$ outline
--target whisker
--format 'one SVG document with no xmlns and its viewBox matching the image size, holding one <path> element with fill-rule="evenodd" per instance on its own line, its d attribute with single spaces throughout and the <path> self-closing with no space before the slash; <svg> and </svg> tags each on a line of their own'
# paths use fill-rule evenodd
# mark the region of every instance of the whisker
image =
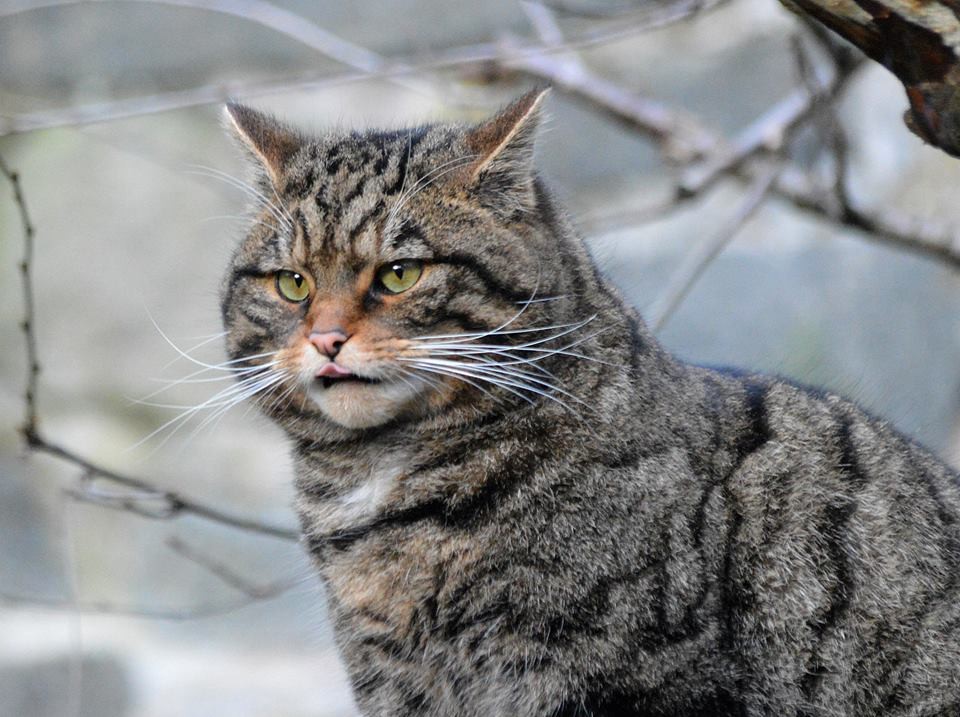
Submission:
<svg viewBox="0 0 960 717">
<path fill-rule="evenodd" d="M 594 315 L 589 318 L 578 322 L 539 327 L 534 327 L 522 329 L 513 329 L 505 330 L 495 329 L 483 332 L 450 334 L 412 337 L 410 341 L 426 341 L 451 339 L 472 341 L 494 335 L 498 336 L 515 335 L 527 333 L 540 333 L 560 329 L 570 329 L 566 334 L 583 326 L 598 316 Z M 565 334 L 559 334 L 555 337 L 549 337 L 537 343 L 548 341 Z M 534 345 L 530 343 L 522 346 Z M 502 326 L 509 325 L 512 321 Z"/>
<path fill-rule="evenodd" d="M 186 353 L 190 353 L 202 347 L 227 335 L 228 331 L 224 331 L 203 338 L 200 342 L 185 350 Z M 167 368 L 177 361 L 179 357 L 173 359 L 163 366 L 161 370 Z"/>
<path fill-rule="evenodd" d="M 258 200 L 265 209 L 271 213 L 278 222 L 290 232 L 294 231 L 293 221 L 284 216 L 283 210 L 272 202 L 261 192 L 254 187 L 223 171 L 201 165 L 188 165 L 193 168 L 186 171 L 187 173 L 217 179 L 244 192 L 252 198 Z"/>
<path fill-rule="evenodd" d="M 538 388 L 529 385 L 524 381 L 507 378 L 501 376 L 491 375 L 466 369 L 458 369 L 453 372 L 460 377 L 469 376 L 507 390 L 516 395 L 521 396 L 529 403 L 534 403 L 534 400 L 528 396 L 523 392 L 527 392 L 547 398 L 565 406 L 563 402 Z"/>
<path fill-rule="evenodd" d="M 279 361 L 272 361 L 248 367 L 236 368 L 217 368 L 226 374 L 221 376 L 198 378 L 193 377 L 207 373 L 213 369 L 205 368 L 194 371 L 179 379 L 151 379 L 167 384 L 139 398 L 130 398 L 131 403 L 139 403 L 165 392 L 180 384 L 200 383 L 221 381 L 241 377 L 246 377 L 250 374 L 266 370 L 277 365 Z M 246 356 L 243 360 L 247 360 Z"/>
<path fill-rule="evenodd" d="M 540 277 L 538 272 L 538 278 L 535 286 L 529 301 L 524 303 L 521 309 L 505 322 L 495 328 L 485 332 L 462 332 L 458 334 L 432 335 L 415 337 L 410 340 L 427 340 L 450 339 L 462 340 L 466 337 L 481 338 L 495 334 L 506 334 L 511 332 L 502 330 L 518 319 L 529 307 L 536 294 L 539 284 Z"/>
<path fill-rule="evenodd" d="M 455 378 L 481 391 L 486 395 L 496 399 L 490 392 L 475 382 L 466 377 L 471 375 L 455 371 L 444 370 L 428 366 L 418 365 L 413 366 L 418 370 Z M 522 399 L 528 403 L 532 404 L 533 400 L 522 393 L 507 386 L 501 386 L 506 390 Z"/>
<path fill-rule="evenodd" d="M 511 385 L 521 386 L 525 389 L 556 400 L 553 396 L 530 385 L 532 383 L 543 387 L 551 391 L 555 391 L 578 403 L 586 405 L 580 398 L 553 384 L 516 369 L 506 369 L 469 362 L 460 362 L 441 359 L 422 359 L 417 362 L 435 366 L 449 367 L 472 372 L 475 377 L 489 379 L 492 375 L 499 380 L 514 381 L 519 382 Z"/>
<path fill-rule="evenodd" d="M 275 227 L 265 221 L 248 216 L 240 215 L 215 215 L 198 220 L 201 223 L 207 223 L 215 221 L 231 220 L 242 224 L 247 227 L 254 226 L 262 226 L 270 230 L 276 229 Z"/>
<path fill-rule="evenodd" d="M 561 295 L 557 295 L 535 299 L 533 298 L 526 300 L 522 300 L 514 303 L 523 305 L 537 303 L 544 303 L 558 300 L 563 299 L 568 297 L 567 293 Z"/>
<path fill-rule="evenodd" d="M 295 382 L 290 382 L 284 391 L 275 396 L 274 398 L 265 409 L 268 414 L 289 397 L 298 387 Z M 273 391 L 272 389 L 259 398 L 262 400 L 266 400 Z M 289 376 L 284 376 L 284 382 L 288 377 Z M 284 384 L 281 382 L 280 387 Z"/>
<path fill-rule="evenodd" d="M 243 192 L 250 198 L 254 200 L 255 205 L 267 210 L 280 225 L 292 233 L 293 228 L 287 219 L 282 215 L 280 210 L 261 193 L 252 187 L 224 173 L 214 174 L 209 171 L 200 172 L 196 171 L 187 173 L 216 179 L 222 181 L 235 188 Z"/>
<path fill-rule="evenodd" d="M 265 370 L 260 373 L 247 377 L 228 386 L 223 388 L 215 394 L 196 406 L 185 406 L 173 404 L 166 404 L 150 402 L 142 399 L 133 401 L 137 404 L 154 407 L 178 409 L 193 409 L 211 407 L 219 405 L 233 395 L 246 389 L 254 385 L 270 374 L 270 372 Z"/>
<path fill-rule="evenodd" d="M 478 155 L 473 154 L 460 156 L 439 165 L 427 173 L 411 186 L 409 190 L 399 196 L 388 214 L 387 223 L 393 221 L 399 212 L 416 194 L 425 189 L 446 174 L 467 165 L 475 159 Z"/>
<path fill-rule="evenodd" d="M 215 425 L 219 423 L 229 410 L 254 395 L 260 394 L 261 397 L 269 396 L 278 386 L 282 386 L 283 382 L 286 378 L 286 371 L 281 371 L 276 374 L 281 377 L 281 380 L 270 383 L 267 387 L 259 389 L 253 393 L 238 396 L 215 410 L 201 421 L 201 422 L 191 433 L 185 440 L 185 444 L 191 442 L 205 427 L 211 424 Z"/>
<path fill-rule="evenodd" d="M 430 351 L 430 356 L 482 356 L 489 353 L 509 357 L 510 361 L 496 362 L 503 365 L 518 364 L 528 364 L 535 368 L 535 363 L 546 359 L 554 355 L 562 355 L 594 362 L 615 367 L 619 365 L 604 360 L 569 350 L 590 340 L 610 330 L 613 327 L 606 327 L 558 348 L 537 348 L 533 345 L 543 342 L 536 342 L 514 346 L 507 346 L 496 344 L 461 344 L 447 343 L 434 345 L 428 344 L 417 346 L 417 348 Z M 513 351 L 540 354 L 534 357 L 526 358 L 512 356 Z"/>
<path fill-rule="evenodd" d="M 470 345 L 456 346 L 446 346 L 441 350 L 431 350 L 427 358 L 464 357 L 471 358 L 485 365 L 502 366 L 520 364 L 528 364 L 530 368 L 548 377 L 556 378 L 549 370 L 534 363 L 547 356 L 525 359 L 514 356 L 510 350 L 492 346 L 485 348 L 476 348 Z M 488 356 L 499 356 L 510 360 L 497 360 Z M 546 348 L 541 351 L 548 351 Z"/>
<path fill-rule="evenodd" d="M 206 369 L 224 371 L 231 371 L 227 366 L 256 358 L 262 358 L 276 354 L 278 351 L 267 352 L 242 357 L 218 364 L 210 364 L 199 360 L 191 356 L 186 352 L 179 348 L 167 335 L 152 316 L 148 315 L 154 327 L 164 340 L 170 346 L 179 354 L 179 358 L 184 358 L 193 363 Z"/>
<path fill-rule="evenodd" d="M 188 374 L 187 377 L 175 379 L 151 378 L 150 381 L 168 384 L 162 391 L 169 387 L 181 384 L 190 384 L 216 382 L 231 380 L 248 373 L 257 371 L 265 367 L 269 367 L 275 365 L 279 362 L 269 362 L 269 363 L 238 369 L 233 373 L 226 375 L 215 376 L 211 377 L 190 378 L 197 373 Z M 200 370 L 206 373 L 209 369 Z"/>
<path fill-rule="evenodd" d="M 205 409 L 222 407 L 231 405 L 251 396 L 271 385 L 283 379 L 283 374 L 278 374 L 274 372 L 265 372 L 265 375 L 258 374 L 221 390 L 198 405 L 189 407 L 176 416 L 167 421 L 131 446 L 128 450 L 136 448 L 167 429 L 173 427 L 173 429 L 156 448 L 163 446 L 176 432 L 185 423 L 194 415 Z"/>
</svg>

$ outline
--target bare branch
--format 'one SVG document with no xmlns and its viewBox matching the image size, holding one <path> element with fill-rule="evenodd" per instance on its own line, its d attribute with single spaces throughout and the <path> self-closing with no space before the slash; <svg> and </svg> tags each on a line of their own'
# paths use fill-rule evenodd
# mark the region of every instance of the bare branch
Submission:
<svg viewBox="0 0 960 717">
<path fill-rule="evenodd" d="M 628 0 L 614 4 L 605 3 L 602 7 L 595 4 L 591 7 L 579 6 L 559 0 L 536 0 L 535 4 L 540 5 L 549 10 L 566 16 L 594 20 L 606 20 L 613 19 L 624 20 L 635 14 L 653 15 L 659 12 L 669 11 L 671 8 L 670 4 L 653 3 L 648 0 Z M 702 3 L 705 7 L 708 3 Z"/>
<path fill-rule="evenodd" d="M 712 148 L 713 135 L 700 129 L 693 118 L 654 99 L 630 92 L 590 71 L 581 58 L 572 51 L 548 55 L 544 54 L 501 60 L 505 68 L 522 71 L 600 109 L 609 116 L 665 145 L 664 150 L 666 155 L 679 161 L 687 161 Z M 521 2 L 521 7 L 546 48 L 558 49 L 564 46 L 564 37 L 549 6 L 535 2 Z"/>
<path fill-rule="evenodd" d="M 224 583 L 242 594 L 242 598 L 213 603 L 203 604 L 188 608 L 153 607 L 121 604 L 108 601 L 80 601 L 73 599 L 18 594 L 0 590 L 0 603 L 24 609 L 37 609 L 172 621 L 185 621 L 226 615 L 257 603 L 281 597 L 302 582 L 301 578 L 279 580 L 263 585 L 255 584 L 241 577 L 223 563 L 199 552 L 180 539 L 172 537 L 167 540 L 167 545 L 179 555 L 208 571 Z"/>
<path fill-rule="evenodd" d="M 200 605 L 188 608 L 151 607 L 121 604 L 107 601 L 76 601 L 45 596 L 27 595 L 0 591 L 0 602 L 9 607 L 34 610 L 38 609 L 60 612 L 74 612 L 121 617 L 127 617 L 177 622 L 216 617 L 232 613 L 261 601 L 279 597 L 284 591 L 263 597 L 251 598 L 246 596 L 234 600 Z"/>
<path fill-rule="evenodd" d="M 728 151 L 716 151 L 711 158 L 687 170 L 679 182 L 678 192 L 685 197 L 696 195 L 712 186 L 721 176 L 739 168 L 743 162 L 760 151 L 777 151 L 790 131 L 807 120 L 821 107 L 834 101 L 848 85 L 856 72 L 864 63 L 861 59 L 844 72 L 837 71 L 832 78 L 816 72 L 806 78 L 805 87 L 798 87 L 746 127 L 732 140 Z"/>
<path fill-rule="evenodd" d="M 215 576 L 227 585 L 254 600 L 262 600 L 277 597 L 299 584 L 300 580 L 278 580 L 266 585 L 258 585 L 247 580 L 238 574 L 222 562 L 208 555 L 202 553 L 179 538 L 172 536 L 165 541 L 168 547 L 182 557 L 200 566 Z"/>
<path fill-rule="evenodd" d="M 693 251 L 687 254 L 680 266 L 670 279 L 664 292 L 647 313 L 648 322 L 654 332 L 658 332 L 672 316 L 708 266 L 737 235 L 762 204 L 772 188 L 781 170 L 779 166 L 770 166 L 756 177 L 743 201 L 729 221 L 713 236 L 709 236 Z"/>
<path fill-rule="evenodd" d="M 123 508 L 154 519 L 171 519 L 183 514 L 191 514 L 200 518 L 239 529 L 289 540 L 298 540 L 298 532 L 294 530 L 235 515 L 215 507 L 157 487 L 146 480 L 122 474 L 95 464 L 73 452 L 43 437 L 39 430 L 36 405 L 39 365 L 34 328 L 35 324 L 34 299 L 31 271 L 34 246 L 35 228 L 31 221 L 18 175 L 0 157 L 0 171 L 12 185 L 23 228 L 24 258 L 20 265 L 23 290 L 25 318 L 22 324 L 25 340 L 28 367 L 27 384 L 25 395 L 25 422 L 21 429 L 28 448 L 33 452 L 44 453 L 68 462 L 82 469 L 87 477 L 85 484 L 89 485 L 91 478 L 101 478 L 140 493 L 107 499 L 90 491 L 75 491 L 75 498 Z M 148 510 L 143 507 L 143 501 L 161 503 L 158 509 Z"/>
<path fill-rule="evenodd" d="M 665 156 L 672 161 L 686 162 L 716 151 L 718 139 L 715 133 L 705 128 L 694 116 L 658 100 L 632 92 L 592 72 L 578 61 L 541 53 L 536 55 L 506 54 L 500 60 L 505 68 L 523 71 L 530 76 L 549 83 L 573 97 L 582 101 L 630 128 L 654 139 L 659 143 Z"/>
<path fill-rule="evenodd" d="M 931 220 L 912 217 L 893 210 L 866 211 L 849 205 L 842 205 L 800 171 L 787 168 L 780 174 L 770 191 L 776 196 L 787 201 L 797 209 L 828 221 L 838 227 L 858 230 L 869 240 L 875 240 L 924 257 L 942 262 L 955 269 L 960 269 L 960 235 L 953 228 Z M 731 162 L 730 142 L 698 124 L 705 159 L 704 167 L 715 161 L 717 170 L 701 174 L 696 184 L 678 192 L 677 196 L 638 210 L 641 219 L 660 216 L 682 202 L 701 193 L 723 175 L 754 183 L 759 170 L 751 166 L 753 155 L 764 148 L 763 137 L 783 136 L 809 118 L 818 99 L 806 89 L 799 89 L 745 129 L 734 142 L 742 147 Z M 590 74 L 562 74 L 563 64 L 554 62 L 547 67 L 563 78 L 562 88 L 584 100 L 601 113 L 619 114 L 624 105 L 621 98 L 627 94 L 626 104 L 630 104 L 629 93 L 611 83 L 600 83 Z M 654 119 L 645 129 L 649 133 L 652 127 L 663 135 L 661 145 L 667 153 L 670 146 L 689 146 L 689 134 L 682 123 L 660 122 Z M 826 93 L 822 102 L 833 101 L 861 63 L 853 62 Z M 636 223 L 637 217 L 632 211 L 620 214 L 619 220 L 626 224 Z M 617 220 L 593 220 L 606 231 L 618 225 Z M 673 108 L 665 107 L 664 117 L 677 117 Z M 640 126 L 649 118 L 635 117 Z M 807 98 L 800 103 L 801 93 Z"/>
<path fill-rule="evenodd" d="M 87 124 L 223 102 L 230 98 L 245 99 L 299 90 L 314 90 L 369 80 L 388 80 L 416 74 L 455 69 L 494 67 L 499 68 L 512 61 L 542 54 L 560 53 L 599 45 L 676 23 L 717 7 L 728 0 L 678 0 L 668 6 L 643 15 L 633 22 L 621 22 L 584 32 L 561 46 L 548 47 L 539 42 L 516 45 L 507 53 L 499 43 L 485 43 L 448 48 L 425 58 L 422 53 L 387 59 L 373 72 L 352 70 L 331 74 L 312 74 L 287 80 L 255 83 L 228 82 L 146 96 L 88 104 L 76 107 L 29 113 L 22 113 L 10 118 L 0 115 L 0 136 L 55 127 Z"/>
<path fill-rule="evenodd" d="M 288 540 L 297 540 L 299 533 L 293 529 L 269 524 L 253 519 L 235 515 L 208 504 L 191 499 L 178 493 L 160 488 L 143 479 L 126 475 L 97 465 L 69 450 L 47 440 L 38 433 L 34 432 L 27 435 L 28 446 L 32 451 L 51 455 L 81 468 L 91 477 L 101 478 L 142 493 L 126 499 L 106 498 L 82 491 L 74 491 L 74 498 L 134 512 L 153 519 L 168 520 L 187 514 L 234 528 Z M 143 507 L 142 501 L 161 503 L 159 509 L 150 510 Z"/>
<path fill-rule="evenodd" d="M 841 206 L 832 195 L 812 186 L 808 177 L 798 172 L 783 172 L 776 185 L 774 194 L 790 203 L 796 208 L 826 220 L 840 227 L 858 230 L 869 240 L 886 244 L 904 251 L 939 261 L 956 270 L 960 270 L 960 235 L 954 227 L 939 221 L 911 216 L 893 209 L 861 210 L 851 206 Z"/>
<path fill-rule="evenodd" d="M 383 59 L 380 55 L 336 35 L 300 15 L 265 0 L 113 0 L 119 2 L 177 6 L 232 16 L 261 25 L 297 41 L 344 65 L 369 73 L 375 73 L 382 69 Z M 89 0 L 15 0 L 0 7 L 0 18 L 7 17 L 44 8 L 59 7 L 82 4 L 89 4 Z"/>
<path fill-rule="evenodd" d="M 811 17 L 851 43 L 894 74 L 904 86 L 910 107 L 904 118 L 909 129 L 921 139 L 956 157 L 960 157 L 960 112 L 957 99 L 960 95 L 960 20 L 951 2 L 936 0 L 918 3 L 907 0 L 874 0 L 869 4 L 857 2 L 836 2 L 832 0 L 782 0 L 783 4 L 797 13 Z"/>
<path fill-rule="evenodd" d="M 4 159 L 0 156 L 0 171 L 11 184 L 15 201 L 20 217 L 23 236 L 23 255 L 19 266 L 23 294 L 24 316 L 20 326 L 24 334 L 27 369 L 25 396 L 25 413 L 21 431 L 25 437 L 37 432 L 37 419 L 36 398 L 40 367 L 34 329 L 35 315 L 31 270 L 34 247 L 35 228 L 32 223 L 20 182 L 19 174 L 8 167 Z"/>
</svg>

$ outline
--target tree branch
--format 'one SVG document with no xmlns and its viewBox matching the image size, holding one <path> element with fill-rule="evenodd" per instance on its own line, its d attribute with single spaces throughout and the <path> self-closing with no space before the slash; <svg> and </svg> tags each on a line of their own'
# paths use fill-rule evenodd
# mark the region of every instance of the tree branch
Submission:
<svg viewBox="0 0 960 717">
<path fill-rule="evenodd" d="M 187 514 L 234 528 L 288 540 L 298 540 L 298 532 L 294 529 L 277 526 L 229 513 L 213 506 L 158 487 L 148 481 L 120 473 L 98 465 L 44 437 L 39 430 L 36 403 L 39 369 L 35 330 L 34 296 L 31 273 L 35 234 L 18 174 L 0 156 L 0 171 L 13 186 L 14 200 L 19 210 L 23 234 L 24 257 L 20 265 L 25 317 L 22 323 L 26 350 L 28 370 L 25 398 L 25 420 L 21 430 L 29 450 L 36 453 L 44 453 L 70 463 L 82 469 L 88 478 L 101 478 L 128 489 L 139 491 L 141 495 L 108 501 L 80 491 L 75 497 L 103 504 L 107 503 L 155 519 L 171 519 Z M 146 510 L 139 504 L 144 500 L 162 503 L 161 510 Z"/>
<path fill-rule="evenodd" d="M 602 28 L 586 31 L 561 46 L 549 48 L 541 43 L 527 43 L 513 46 L 506 54 L 500 43 L 484 43 L 447 48 L 424 59 L 423 53 L 384 59 L 375 71 L 353 70 L 330 74 L 312 74 L 287 80 L 255 83 L 227 82 L 133 98 L 94 103 L 71 108 L 19 114 L 9 118 L 0 115 L 0 136 L 55 127 L 79 125 L 120 119 L 209 104 L 220 103 L 232 98 L 245 99 L 299 90 L 313 90 L 369 80 L 388 80 L 416 74 L 455 69 L 498 67 L 506 60 L 519 60 L 540 54 L 558 53 L 600 45 L 644 32 L 668 26 L 716 8 L 729 0 L 676 0 L 629 22 L 612 22 Z"/>
<path fill-rule="evenodd" d="M 42 437 L 38 432 L 26 435 L 28 447 L 34 452 L 47 454 L 68 462 L 82 469 L 89 478 L 101 478 L 141 493 L 128 498 L 112 496 L 106 497 L 85 491 L 76 491 L 73 496 L 78 499 L 133 512 L 156 520 L 169 520 L 188 514 L 202 519 L 245 531 L 287 540 L 298 540 L 299 534 L 295 529 L 273 525 L 250 518 L 239 516 L 202 502 L 187 497 L 179 493 L 163 489 L 146 480 L 120 473 L 95 464 L 75 453 Z M 157 509 L 149 509 L 142 506 L 143 502 L 158 502 L 162 505 Z"/>
<path fill-rule="evenodd" d="M 381 56 L 361 46 L 340 37 L 300 15 L 265 0 L 109 0 L 113 2 L 132 4 L 152 4 L 182 7 L 231 16 L 257 24 L 286 36 L 344 65 L 369 73 L 381 71 L 384 61 Z M 0 18 L 7 17 L 46 8 L 91 4 L 89 0 L 13 0 L 0 9 Z"/>
<path fill-rule="evenodd" d="M 670 279 L 662 295 L 647 312 L 647 321 L 655 333 L 660 331 L 669 320 L 709 265 L 738 234 L 759 208 L 773 187 L 781 168 L 774 164 L 759 174 L 750 187 L 746 196 L 733 216 L 721 228 L 714 236 L 708 235 L 705 240 L 686 256 L 680 266 Z"/>
<path fill-rule="evenodd" d="M 23 238 L 23 254 L 19 267 L 21 278 L 24 313 L 21 326 L 24 336 L 27 370 L 26 385 L 24 397 L 25 403 L 24 421 L 20 429 L 24 436 L 29 436 L 37 432 L 37 419 L 36 398 L 40 367 L 34 329 L 35 313 L 31 271 L 34 248 L 35 227 L 32 223 L 21 185 L 19 174 L 8 167 L 4 159 L 0 156 L 0 172 L 10 182 L 21 222 Z"/>
<path fill-rule="evenodd" d="M 221 603 L 203 604 L 188 608 L 149 607 L 123 604 L 107 601 L 76 601 L 37 595 L 27 595 L 4 591 L 0 591 L 0 602 L 8 606 L 23 609 L 38 609 L 62 612 L 77 612 L 81 613 L 179 622 L 216 617 L 232 613 L 261 601 L 281 596 L 282 591 L 272 595 L 256 598 L 244 597 Z"/>
<path fill-rule="evenodd" d="M 265 585 L 259 585 L 245 579 L 224 563 L 212 557 L 201 552 L 175 536 L 171 536 L 165 543 L 171 550 L 187 560 L 196 564 L 216 577 L 222 582 L 253 600 L 264 600 L 280 596 L 298 584 L 300 580 L 278 580 Z"/>
<path fill-rule="evenodd" d="M 623 213 L 614 221 L 600 221 L 604 229 L 636 223 L 636 217 L 656 217 L 705 191 L 724 175 L 752 184 L 763 170 L 752 165 L 754 155 L 765 148 L 765 137 L 783 137 L 810 117 L 820 102 L 832 102 L 853 76 L 860 63 L 852 63 L 820 97 L 805 88 L 799 88 L 744 129 L 733 142 L 699 125 L 697 130 L 705 134 L 702 145 L 706 154 L 700 166 L 710 168 L 697 174 L 685 187 L 682 180 L 675 196 L 637 211 Z M 960 235 L 952 228 L 931 220 L 912 217 L 895 210 L 867 211 L 842 203 L 814 185 L 806 174 L 787 166 L 770 189 L 771 194 L 791 204 L 797 209 L 827 221 L 840 228 L 857 230 L 867 239 L 891 245 L 905 251 L 944 263 L 954 269 L 960 269 Z M 602 114 L 620 113 L 624 105 L 618 96 L 625 90 L 613 86 L 617 93 L 593 90 L 594 77 L 589 74 L 563 73 L 563 64 L 552 62 L 551 71 L 564 80 L 560 88 L 582 99 Z M 650 133 L 662 133 L 661 147 L 690 146 L 688 131 L 682 122 L 675 123 L 653 121 L 646 127 Z M 639 128 L 646 120 L 639 114 L 633 117 Z M 732 155 L 730 147 L 740 147 Z M 675 112 L 667 108 L 666 117 Z M 543 69 L 544 63 L 538 61 L 537 66 Z"/>
<path fill-rule="evenodd" d="M 910 106 L 904 118 L 909 129 L 921 139 L 956 157 L 960 157 L 960 26 L 955 4 L 950 0 L 927 0 L 918 3 L 911 0 L 873 0 L 869 2 L 837 2 L 833 0 L 781 0 L 785 6 L 803 16 L 812 18 L 848 41 L 894 74 L 904 86 Z"/>
</svg>

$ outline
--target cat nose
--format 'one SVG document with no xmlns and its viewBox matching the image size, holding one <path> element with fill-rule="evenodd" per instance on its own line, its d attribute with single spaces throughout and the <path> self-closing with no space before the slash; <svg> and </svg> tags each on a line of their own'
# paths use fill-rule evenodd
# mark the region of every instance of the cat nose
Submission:
<svg viewBox="0 0 960 717">
<path fill-rule="evenodd" d="M 310 333 L 309 340 L 321 353 L 325 354 L 328 358 L 333 359 L 339 352 L 343 345 L 349 338 L 344 332 L 339 329 L 322 332 L 315 331 Z"/>
</svg>

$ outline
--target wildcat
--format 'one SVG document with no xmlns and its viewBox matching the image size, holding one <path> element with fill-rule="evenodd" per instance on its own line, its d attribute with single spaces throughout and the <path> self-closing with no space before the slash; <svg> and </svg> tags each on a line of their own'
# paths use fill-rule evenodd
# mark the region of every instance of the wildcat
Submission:
<svg viewBox="0 0 960 717">
<path fill-rule="evenodd" d="M 229 104 L 226 119 L 255 166 L 260 211 L 226 274 L 222 306 L 229 351 L 264 409 L 292 440 L 303 538 L 325 584 L 337 640 L 363 715 L 538 715 L 957 715 L 960 709 L 960 486 L 954 474 L 928 452 L 838 396 L 800 388 L 773 377 L 709 370 L 685 364 L 668 354 L 602 276 L 534 170 L 533 148 L 544 92 L 531 92 L 485 123 L 307 136 L 250 108 Z"/>
</svg>

